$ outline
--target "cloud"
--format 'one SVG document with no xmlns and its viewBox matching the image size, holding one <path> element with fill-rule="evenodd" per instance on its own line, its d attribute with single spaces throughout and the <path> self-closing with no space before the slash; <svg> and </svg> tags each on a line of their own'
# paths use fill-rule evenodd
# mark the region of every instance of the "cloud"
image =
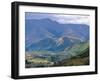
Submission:
<svg viewBox="0 0 100 81">
<path fill-rule="evenodd" d="M 75 15 L 70 15 L 66 14 L 66 15 L 59 14 L 55 14 L 43 13 L 36 13 L 30 12 L 26 12 L 25 15 L 25 19 L 43 19 L 47 18 L 57 22 L 61 24 L 85 24 L 89 25 L 89 20 L 90 22 L 89 17 L 90 16 L 81 15 L 77 15 L 73 14 Z"/>
<path fill-rule="evenodd" d="M 75 24 L 85 24 L 89 25 L 89 16 L 75 15 L 52 15 L 55 17 L 52 19 L 59 23 L 64 24 L 72 23 Z"/>
</svg>

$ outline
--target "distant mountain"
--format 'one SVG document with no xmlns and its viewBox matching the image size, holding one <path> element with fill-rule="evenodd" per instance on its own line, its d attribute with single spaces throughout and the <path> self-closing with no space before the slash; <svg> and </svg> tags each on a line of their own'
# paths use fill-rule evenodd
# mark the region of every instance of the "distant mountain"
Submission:
<svg viewBox="0 0 100 81">
<path fill-rule="evenodd" d="M 41 50 L 56 51 L 62 51 L 66 48 L 74 44 L 74 43 L 78 43 L 83 42 L 89 40 L 89 26 L 84 24 L 59 24 L 58 22 L 48 19 L 41 19 L 39 20 L 33 19 L 29 20 L 25 20 L 25 47 L 26 51 Z"/>
</svg>

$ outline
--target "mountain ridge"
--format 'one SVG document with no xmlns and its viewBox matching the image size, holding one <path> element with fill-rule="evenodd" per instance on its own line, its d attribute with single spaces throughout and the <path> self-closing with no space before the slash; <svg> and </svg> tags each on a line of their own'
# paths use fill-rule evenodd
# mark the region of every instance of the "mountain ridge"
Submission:
<svg viewBox="0 0 100 81">
<path fill-rule="evenodd" d="M 74 43 L 77 43 L 87 41 L 89 38 L 89 27 L 88 25 L 80 24 L 59 24 L 58 22 L 50 20 L 51 19 L 41 19 L 39 20 L 34 19 L 30 20 L 25 20 L 25 47 L 26 51 L 38 50 L 42 50 L 57 51 L 61 51 L 65 49 L 66 47 L 70 46 Z"/>
</svg>

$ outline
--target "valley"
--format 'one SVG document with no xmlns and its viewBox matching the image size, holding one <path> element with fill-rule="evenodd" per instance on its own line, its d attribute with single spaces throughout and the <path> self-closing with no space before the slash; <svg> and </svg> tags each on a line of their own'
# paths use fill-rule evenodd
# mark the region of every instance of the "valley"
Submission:
<svg viewBox="0 0 100 81">
<path fill-rule="evenodd" d="M 49 18 L 37 19 L 39 18 L 35 19 L 34 18 L 32 19 L 26 19 L 25 22 L 25 67 L 28 68 L 37 68 L 46 67 L 69 66 L 76 66 L 85 65 L 89 65 L 89 25 L 85 24 L 66 23 L 60 23 Z"/>
<path fill-rule="evenodd" d="M 26 52 L 26 68 L 42 67 L 49 67 L 64 66 L 72 66 L 85 65 L 89 65 L 89 43 L 87 42 L 85 43 L 81 43 L 77 45 L 76 44 L 72 46 L 74 47 L 67 48 L 63 51 L 59 52 L 54 52 L 44 50 L 46 51 L 38 51 Z"/>
</svg>

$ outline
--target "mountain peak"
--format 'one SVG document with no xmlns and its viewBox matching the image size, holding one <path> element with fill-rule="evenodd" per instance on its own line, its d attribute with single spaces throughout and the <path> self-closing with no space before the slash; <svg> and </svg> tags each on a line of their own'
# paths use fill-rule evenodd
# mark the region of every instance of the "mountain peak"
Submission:
<svg viewBox="0 0 100 81">
<path fill-rule="evenodd" d="M 25 20 L 25 43 L 26 49 L 35 50 L 39 49 L 46 50 L 62 50 L 69 46 L 70 46 L 74 43 L 81 42 L 87 40 L 89 37 L 89 27 L 87 25 L 79 24 L 60 24 L 57 22 L 50 19 L 33 19 L 29 20 Z"/>
</svg>

